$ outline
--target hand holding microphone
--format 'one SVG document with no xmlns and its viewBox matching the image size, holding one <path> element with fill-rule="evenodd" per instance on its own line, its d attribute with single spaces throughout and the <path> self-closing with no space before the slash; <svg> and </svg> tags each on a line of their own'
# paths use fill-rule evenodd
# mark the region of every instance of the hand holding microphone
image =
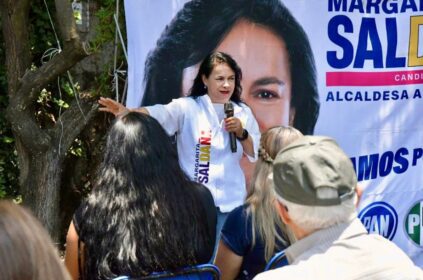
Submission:
<svg viewBox="0 0 423 280">
<path fill-rule="evenodd" d="M 235 133 L 233 132 L 231 132 L 231 128 L 234 126 L 231 118 L 232 118 L 234 114 L 234 111 L 233 104 L 230 102 L 224 104 L 224 109 L 226 116 L 225 123 L 226 129 L 230 134 L 229 133 L 230 141 L 230 145 L 232 153 L 235 153 L 237 150 Z"/>
<path fill-rule="evenodd" d="M 232 153 L 235 153 L 237 150 L 237 145 L 236 140 L 237 138 L 241 140 L 241 139 L 244 135 L 244 131 L 247 131 L 242 128 L 242 126 L 241 122 L 238 118 L 234 117 L 234 111 L 233 104 L 229 102 L 224 104 L 224 109 L 226 116 L 225 122 L 225 126 L 226 130 L 230 133 L 230 145 Z M 239 137 L 236 135 L 240 135 Z"/>
</svg>

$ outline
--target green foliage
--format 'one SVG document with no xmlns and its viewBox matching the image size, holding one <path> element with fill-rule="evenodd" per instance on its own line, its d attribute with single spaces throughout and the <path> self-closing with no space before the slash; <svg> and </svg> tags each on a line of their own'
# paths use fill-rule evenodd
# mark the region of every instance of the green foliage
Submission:
<svg viewBox="0 0 423 280">
<path fill-rule="evenodd" d="M 17 196 L 18 192 L 18 172 L 16 151 L 14 147 L 14 140 L 10 125 L 6 119 L 5 112 L 8 103 L 7 90 L 7 79 L 6 72 L 3 33 L 0 32 L 0 198 L 12 198 Z"/>
<path fill-rule="evenodd" d="M 116 14 L 116 0 L 104 0 L 100 2 L 98 11 L 95 13 L 95 17 L 98 19 L 99 23 L 96 27 L 95 37 L 91 44 L 94 51 L 98 51 L 100 47 L 115 41 L 115 37 L 116 27 L 114 17 L 115 12 Z M 105 67 L 105 71 L 95 77 L 95 81 L 97 85 L 97 90 L 96 94 L 100 96 L 110 96 L 112 92 L 111 87 L 111 81 L 112 77 L 109 71 L 113 68 L 111 63 Z M 119 16 L 118 21 L 119 19 L 120 30 L 125 41 L 126 40 L 125 19 L 123 5 L 120 5 Z M 126 61 L 122 49 L 118 53 L 118 64 L 125 68 L 126 68 Z M 125 84 L 121 83 L 120 88 L 123 88 Z M 120 42 L 118 46 L 121 47 Z"/>
<path fill-rule="evenodd" d="M 94 48 L 96 51 L 99 47 L 108 42 L 113 42 L 115 37 L 115 27 L 114 14 L 116 10 L 116 0 L 102 0 L 99 9 L 95 14 L 95 17 L 100 21 L 96 28 L 96 37 L 92 43 Z M 120 16 L 120 23 L 122 27 L 124 23 L 123 16 Z M 122 7 L 119 15 L 124 15 Z"/>
<path fill-rule="evenodd" d="M 72 155 L 76 157 L 80 157 L 85 156 L 85 151 L 84 146 L 81 140 L 76 138 L 72 146 L 70 147 L 69 152 Z"/>
<path fill-rule="evenodd" d="M 13 135 L 11 131 L 10 125 L 6 120 L 4 112 L 7 105 L 7 97 L 5 94 L 6 83 L 3 78 L 0 82 L 0 92 L 2 93 L 0 96 L 0 111 L 2 112 L 0 115 L 0 198 L 15 198 L 18 194 L 18 174 L 17 157 Z M 4 54 L 0 52 L 0 76 L 5 78 L 5 71 L 3 62 L 4 60 Z"/>
<path fill-rule="evenodd" d="M 47 58 L 48 54 L 47 50 L 53 50 L 54 48 L 58 48 L 54 33 L 50 23 L 49 17 L 43 0 L 32 0 L 31 3 L 30 16 L 29 14 L 30 24 L 30 48 L 34 59 L 33 60 L 34 64 L 38 67 L 42 64 L 43 56 L 44 54 Z M 54 11 L 54 0 L 45 0 L 48 6 L 50 11 Z"/>
<path fill-rule="evenodd" d="M 9 124 L 5 117 L 5 111 L 8 105 L 7 88 L 7 81 L 5 64 L 4 42 L 0 31 L 0 197 L 19 198 L 18 177 L 19 173 L 14 138 Z M 65 75 L 43 89 L 40 93 L 34 106 L 34 114 L 37 122 L 41 128 L 50 128 L 55 125 L 60 114 L 65 111 L 80 89 L 78 83 L 72 85 Z M 50 20 L 43 0 L 32 0 L 29 17 L 30 31 L 30 47 L 32 58 L 31 69 L 35 70 L 58 52 L 58 46 Z M 115 36 L 115 28 L 114 15 L 116 7 L 116 0 L 104 0 L 98 1 L 94 0 L 97 11 L 91 15 L 99 21 L 95 28 L 95 37 L 90 44 L 97 53 L 106 45 L 112 46 Z M 89 131 L 85 132 L 76 139 L 68 152 L 68 156 L 74 160 L 79 159 L 88 163 L 98 160 L 100 152 L 98 143 L 104 134 L 104 128 L 107 124 L 107 119 L 101 116 Z M 96 73 L 88 87 L 95 89 L 94 95 L 110 95 L 111 75 L 111 65 L 107 65 L 101 73 Z M 46 0 L 54 23 L 60 20 L 60 11 L 55 11 L 54 0 Z M 85 174 L 79 183 L 77 178 L 76 183 L 84 186 L 91 185 L 87 182 L 91 179 L 91 174 Z M 121 27 L 124 27 L 124 16 L 123 5 L 121 5 L 120 18 Z M 118 61 L 124 61 L 123 54 Z M 124 38 L 126 38 L 124 28 L 122 28 Z M 85 169 L 87 173 L 93 171 Z M 76 174 L 67 174 L 72 177 Z M 86 84 L 83 90 L 87 90 Z M 72 162 L 69 166 L 75 166 Z"/>
</svg>

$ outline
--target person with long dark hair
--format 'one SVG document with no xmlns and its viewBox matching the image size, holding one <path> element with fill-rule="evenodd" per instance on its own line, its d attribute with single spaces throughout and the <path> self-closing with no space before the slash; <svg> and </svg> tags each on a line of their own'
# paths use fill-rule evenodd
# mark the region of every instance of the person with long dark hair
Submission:
<svg viewBox="0 0 423 280">
<path fill-rule="evenodd" d="M 76 211 L 68 231 L 65 261 L 73 279 L 111 279 L 120 275 L 137 277 L 160 271 L 170 270 L 190 265 L 207 263 L 212 255 L 215 241 L 216 211 L 210 191 L 201 184 L 191 181 L 180 167 L 176 150 L 169 137 L 157 121 L 148 115 L 135 112 L 127 112 L 116 118 L 108 133 L 103 160 L 98 173 L 96 185 L 90 194 Z"/>
<path fill-rule="evenodd" d="M 200 66 L 189 96 L 176 99 L 165 105 L 156 105 L 134 109 L 133 110 L 149 114 L 159 121 L 170 136 L 176 134 L 177 145 L 180 163 L 185 172 L 195 181 L 205 184 L 213 195 L 218 211 L 218 225 L 217 232 L 219 232 L 227 213 L 236 207 L 242 204 L 246 193 L 244 174 L 240 166 L 240 160 L 244 154 L 252 163 L 257 159 L 260 134 L 258 125 L 249 107 L 241 101 L 241 84 L 242 74 L 241 70 L 235 61 L 230 55 L 220 52 L 214 52 L 206 56 Z M 103 107 L 99 109 L 117 115 L 128 110 L 121 104 L 109 98 L 100 98 L 99 102 Z M 234 117 L 226 117 L 224 107 L 225 102 L 233 105 Z M 231 132 L 236 138 L 237 151 L 232 152 L 230 146 L 230 136 Z"/>
</svg>

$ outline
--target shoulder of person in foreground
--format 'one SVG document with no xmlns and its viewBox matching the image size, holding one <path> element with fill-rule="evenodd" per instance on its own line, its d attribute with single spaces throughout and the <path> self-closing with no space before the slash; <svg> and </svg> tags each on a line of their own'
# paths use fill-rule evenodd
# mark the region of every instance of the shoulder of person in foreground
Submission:
<svg viewBox="0 0 423 280">
<path fill-rule="evenodd" d="M 281 268 L 271 270 L 260 273 L 254 277 L 254 280 L 281 280 L 279 279 L 288 280 L 299 280 L 297 279 L 306 280 L 316 280 L 314 275 L 310 273 L 310 271 L 299 270 L 296 265 L 288 265 Z"/>
</svg>

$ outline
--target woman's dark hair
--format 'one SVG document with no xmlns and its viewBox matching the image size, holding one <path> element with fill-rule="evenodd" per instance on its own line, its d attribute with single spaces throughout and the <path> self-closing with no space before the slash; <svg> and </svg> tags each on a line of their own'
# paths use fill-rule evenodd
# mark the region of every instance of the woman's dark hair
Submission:
<svg viewBox="0 0 423 280">
<path fill-rule="evenodd" d="M 122 275 L 141 276 L 156 271 L 168 270 L 197 263 L 196 249 L 203 244 L 207 244 L 215 237 L 210 235 L 207 224 L 204 220 L 205 210 L 193 192 L 193 183 L 180 168 L 176 150 L 165 131 L 156 120 L 149 116 L 139 113 L 131 112 L 117 118 L 108 132 L 104 158 L 99 171 L 97 183 L 83 205 L 79 226 L 79 235 L 84 245 L 84 259 L 82 275 L 86 279 L 107 279 Z"/>
<path fill-rule="evenodd" d="M 226 64 L 234 71 L 235 75 L 235 88 L 233 93 L 230 99 L 236 103 L 241 102 L 241 95 L 242 89 L 241 84 L 242 76 L 242 72 L 240 68 L 234 59 L 229 55 L 223 52 L 214 52 L 206 56 L 206 57 L 202 62 L 199 68 L 198 74 L 194 80 L 193 85 L 190 91 L 190 96 L 195 97 L 201 96 L 207 94 L 207 90 L 203 82 L 202 77 L 204 75 L 208 78 L 216 65 L 221 64 Z"/>
<path fill-rule="evenodd" d="M 183 70 L 188 67 L 196 64 L 208 54 L 214 50 L 238 20 L 243 19 L 267 27 L 284 40 L 290 59 L 290 67 L 292 80 L 291 107 L 296 110 L 293 126 L 300 130 L 303 134 L 312 134 L 319 112 L 319 100 L 316 82 L 316 72 L 314 60 L 308 37 L 301 26 L 286 7 L 278 0 L 194 0 L 187 3 L 166 28 L 157 42 L 156 48 L 149 54 L 147 59 L 144 79 L 146 84 L 142 105 L 165 104 L 181 95 Z"/>
</svg>

